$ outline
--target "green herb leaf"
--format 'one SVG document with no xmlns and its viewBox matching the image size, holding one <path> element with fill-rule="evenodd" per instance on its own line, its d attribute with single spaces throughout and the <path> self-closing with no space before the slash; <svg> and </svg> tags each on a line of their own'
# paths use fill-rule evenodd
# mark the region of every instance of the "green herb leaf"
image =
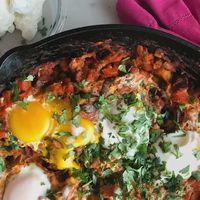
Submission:
<svg viewBox="0 0 200 200">
<path fill-rule="evenodd" d="M 18 86 L 16 82 L 12 83 L 12 98 L 13 102 L 16 102 L 18 100 L 19 92 L 20 92 Z"/>
<path fill-rule="evenodd" d="M 193 172 L 192 173 L 192 177 L 194 178 L 198 181 L 200 181 L 200 171 L 195 171 Z"/>
<path fill-rule="evenodd" d="M 179 109 L 182 113 L 185 109 L 186 108 L 184 104 L 179 104 Z"/>
<path fill-rule="evenodd" d="M 127 65 L 122 64 L 118 66 L 118 70 L 122 72 L 127 73 L 126 66 Z"/>
<path fill-rule="evenodd" d="M 19 150 L 19 147 L 17 143 L 17 139 L 14 135 L 10 134 L 9 135 L 9 148 L 11 148 L 13 150 Z"/>
<path fill-rule="evenodd" d="M 193 152 L 194 157 L 195 156 L 197 160 L 200 160 L 200 150 L 198 149 L 194 149 Z"/>
<path fill-rule="evenodd" d="M 33 81 L 34 80 L 34 76 L 30 75 L 29 75 L 22 80 L 24 81 Z"/>
<path fill-rule="evenodd" d="M 109 176 L 113 174 L 113 171 L 110 169 L 105 169 L 107 170 L 103 171 L 102 175 L 104 178 Z"/>
<path fill-rule="evenodd" d="M 0 173 L 2 173 L 5 169 L 6 168 L 4 159 L 0 156 Z"/>
<path fill-rule="evenodd" d="M 53 93 L 54 92 L 48 92 L 48 94 L 46 100 L 47 102 L 51 102 L 51 101 L 55 100 L 56 97 L 55 96 Z"/>
<path fill-rule="evenodd" d="M 157 141 L 161 135 L 161 131 L 158 129 L 153 129 L 152 131 L 151 129 L 150 136 L 150 142 L 153 143 L 157 142 Z"/>
<path fill-rule="evenodd" d="M 69 132 L 62 131 L 60 132 L 55 133 L 56 136 L 63 137 L 70 137 L 71 135 L 71 133 Z"/>
<path fill-rule="evenodd" d="M 25 110 L 27 110 L 27 107 L 28 103 L 27 99 L 22 100 L 24 101 L 17 101 L 16 104 L 20 106 Z"/>
<path fill-rule="evenodd" d="M 54 194 L 53 194 L 52 190 L 48 189 L 46 192 L 46 195 L 45 196 L 50 200 L 55 200 Z"/>
<path fill-rule="evenodd" d="M 79 115 L 75 115 L 72 119 L 72 124 L 76 126 L 77 127 L 81 126 L 80 125 L 80 116 Z"/>
<path fill-rule="evenodd" d="M 61 113 L 57 112 L 54 112 L 52 118 L 53 116 L 53 120 L 54 119 L 60 124 L 65 124 L 66 126 L 67 122 L 67 110 L 66 109 L 62 109 L 62 112 Z"/>
<path fill-rule="evenodd" d="M 189 173 L 190 165 L 187 166 L 179 171 L 181 174 L 188 174 Z"/>
<path fill-rule="evenodd" d="M 88 81 L 84 80 L 81 81 L 77 84 L 82 88 L 86 87 L 89 83 Z"/>
<path fill-rule="evenodd" d="M 122 59 L 122 62 L 125 62 L 130 60 L 130 57 L 126 57 Z"/>
<path fill-rule="evenodd" d="M 172 145 L 172 143 L 171 142 L 167 142 L 163 141 L 159 143 L 159 145 L 161 149 L 164 153 L 166 153 L 170 152 Z"/>
<path fill-rule="evenodd" d="M 177 159 L 181 157 L 183 155 L 180 153 L 179 146 L 176 144 L 174 144 L 173 147 L 174 147 L 174 151 L 171 151 L 171 152 L 176 158 Z"/>
</svg>

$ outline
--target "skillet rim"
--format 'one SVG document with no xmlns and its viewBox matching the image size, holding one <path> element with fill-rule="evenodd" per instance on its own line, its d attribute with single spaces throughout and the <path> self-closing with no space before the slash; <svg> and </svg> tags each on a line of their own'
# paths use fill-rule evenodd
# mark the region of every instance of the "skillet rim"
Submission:
<svg viewBox="0 0 200 200">
<path fill-rule="evenodd" d="M 125 24 L 101 24 L 99 25 L 94 25 L 77 28 L 65 31 L 46 38 L 35 43 L 34 43 L 27 45 L 22 45 L 11 49 L 7 51 L 4 55 L 0 57 L 0 68 L 2 67 L 1 66 L 7 58 L 13 54 L 18 52 L 19 51 L 29 49 L 36 47 L 38 47 L 47 43 L 53 42 L 55 40 L 59 40 L 63 38 L 63 37 L 67 37 L 75 35 L 80 35 L 84 33 L 95 31 L 112 31 L 116 30 L 123 31 L 134 31 L 152 34 L 156 36 L 159 36 L 165 39 L 171 40 L 173 42 L 177 42 L 182 45 L 183 45 L 187 48 L 192 50 L 195 51 L 200 54 L 200 47 L 190 42 L 178 37 L 168 33 L 158 30 L 151 28 L 140 26 Z"/>
</svg>

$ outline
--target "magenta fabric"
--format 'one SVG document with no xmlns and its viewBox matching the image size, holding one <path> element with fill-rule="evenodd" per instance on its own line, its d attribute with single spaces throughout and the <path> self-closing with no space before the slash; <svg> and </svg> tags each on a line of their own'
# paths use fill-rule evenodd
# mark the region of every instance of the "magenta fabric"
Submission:
<svg viewBox="0 0 200 200">
<path fill-rule="evenodd" d="M 185 3 L 190 10 L 193 15 L 197 20 L 200 24 L 200 0 L 184 0 Z"/>
<path fill-rule="evenodd" d="M 135 24 L 136 25 L 140 25 L 157 29 L 170 33 L 192 42 L 200 46 L 200 23 L 199 25 L 200 12 L 196 6 L 195 2 L 200 5 L 200 0 L 139 0 L 118 0 L 116 8 L 117 8 L 118 15 L 122 22 Z M 188 6 L 189 2 L 192 2 L 192 5 Z"/>
</svg>

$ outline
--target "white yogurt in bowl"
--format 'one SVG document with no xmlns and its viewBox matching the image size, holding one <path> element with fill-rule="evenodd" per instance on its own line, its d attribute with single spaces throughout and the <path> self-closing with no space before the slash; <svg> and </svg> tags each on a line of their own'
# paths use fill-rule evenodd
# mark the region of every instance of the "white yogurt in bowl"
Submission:
<svg viewBox="0 0 200 200">
<path fill-rule="evenodd" d="M 38 41 L 46 37 L 62 31 L 65 24 L 66 17 L 65 16 L 65 7 L 62 6 L 63 0 L 0 0 L 0 56 L 10 49 L 17 46 L 33 43 Z"/>
</svg>

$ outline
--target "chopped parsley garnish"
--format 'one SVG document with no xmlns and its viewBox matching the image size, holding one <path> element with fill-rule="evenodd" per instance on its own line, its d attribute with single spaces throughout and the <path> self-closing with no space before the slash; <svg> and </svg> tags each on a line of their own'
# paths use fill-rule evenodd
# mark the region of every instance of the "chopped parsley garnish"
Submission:
<svg viewBox="0 0 200 200">
<path fill-rule="evenodd" d="M 13 150 L 19 150 L 19 147 L 17 143 L 17 139 L 14 135 L 10 134 L 9 135 L 9 148 Z"/>
<path fill-rule="evenodd" d="M 48 102 L 52 102 L 51 101 L 55 100 L 56 97 L 55 96 L 53 92 L 48 92 L 48 94 L 46 98 L 47 103 Z"/>
<path fill-rule="evenodd" d="M 69 132 L 62 131 L 55 133 L 56 136 L 63 137 L 70 137 L 71 135 L 71 133 Z"/>
<path fill-rule="evenodd" d="M 4 159 L 0 156 L 0 173 L 2 173 L 5 169 L 6 168 Z"/>
<path fill-rule="evenodd" d="M 19 93 L 19 91 L 20 93 L 19 88 L 16 82 L 13 82 L 12 85 L 12 98 L 13 102 L 16 102 L 18 99 Z"/>
<path fill-rule="evenodd" d="M 192 177 L 198 181 L 200 181 L 200 171 L 196 171 L 192 172 Z"/>
<path fill-rule="evenodd" d="M 184 111 L 186 107 L 185 106 L 184 104 L 180 104 L 179 107 L 179 109 L 182 113 Z"/>
<path fill-rule="evenodd" d="M 48 189 L 46 192 L 46 195 L 45 196 L 50 200 L 55 200 L 54 194 L 53 194 L 52 190 Z"/>
<path fill-rule="evenodd" d="M 179 175 L 175 176 L 174 172 L 171 177 L 166 178 L 166 182 L 164 184 L 165 189 L 170 193 L 172 194 L 170 195 L 175 195 L 176 191 L 182 191 L 183 189 L 183 180 L 182 176 Z"/>
<path fill-rule="evenodd" d="M 125 62 L 130 60 L 130 57 L 126 57 L 122 59 L 122 62 Z"/>
<path fill-rule="evenodd" d="M 179 171 L 181 174 L 185 175 L 189 173 L 190 165 L 187 166 Z"/>
<path fill-rule="evenodd" d="M 43 182 L 40 183 L 41 187 L 42 186 L 46 184 Z"/>
<path fill-rule="evenodd" d="M 58 112 L 54 112 L 52 118 L 53 116 L 53 120 L 54 119 L 60 124 L 65 124 L 66 125 L 68 121 L 67 120 L 67 110 L 63 108 L 61 113 Z"/>
<path fill-rule="evenodd" d="M 34 76 L 33 75 L 29 75 L 22 80 L 24 81 L 33 81 L 34 80 Z"/>
<path fill-rule="evenodd" d="M 79 103 L 80 99 L 80 95 L 73 94 L 72 96 L 71 94 L 70 100 L 72 108 L 72 124 L 76 126 L 77 127 L 81 126 L 80 125 L 80 116 L 78 114 L 80 111 L 80 107 Z"/>
<path fill-rule="evenodd" d="M 72 119 L 72 124 L 76 126 L 77 127 L 81 126 L 80 125 L 80 116 L 79 115 L 75 115 Z"/>
<path fill-rule="evenodd" d="M 170 151 L 172 147 L 172 143 L 171 142 L 161 141 L 159 144 L 160 147 L 163 152 L 163 153 L 167 153 L 170 152 Z"/>
<path fill-rule="evenodd" d="M 78 83 L 79 87 L 83 88 L 87 86 L 89 83 L 88 81 L 84 80 L 83 80 Z"/>
<path fill-rule="evenodd" d="M 27 110 L 28 103 L 27 99 L 22 100 L 24 101 L 17 101 L 16 104 L 20 106 L 25 110 Z"/>
<path fill-rule="evenodd" d="M 200 160 L 200 150 L 198 149 L 194 149 L 193 152 L 194 157 L 195 156 L 197 160 Z"/>
<path fill-rule="evenodd" d="M 177 159 L 181 157 L 183 155 L 180 153 L 179 146 L 176 144 L 173 145 L 173 150 L 171 152 L 176 158 Z"/>
<path fill-rule="evenodd" d="M 118 70 L 121 72 L 127 73 L 126 66 L 127 65 L 122 64 L 118 66 Z"/>
</svg>

